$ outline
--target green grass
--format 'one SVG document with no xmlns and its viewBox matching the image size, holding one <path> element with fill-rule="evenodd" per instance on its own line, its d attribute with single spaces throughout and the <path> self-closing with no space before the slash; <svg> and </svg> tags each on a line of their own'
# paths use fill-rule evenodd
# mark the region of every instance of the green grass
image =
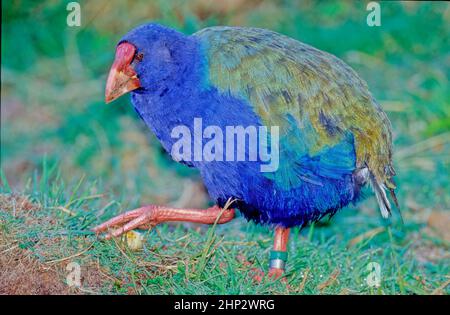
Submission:
<svg viewBox="0 0 450 315">
<path fill-rule="evenodd" d="M 404 294 L 449 293 L 448 283 L 450 274 L 449 242 L 443 230 L 430 223 L 430 218 L 439 212 L 449 216 L 450 95 L 448 79 L 450 75 L 450 8 L 449 4 L 382 2 L 382 28 L 369 28 L 365 23 L 366 13 L 364 3 L 340 2 L 294 2 L 248 1 L 244 7 L 205 8 L 199 1 L 155 1 L 150 4 L 118 1 L 80 1 L 83 10 L 82 27 L 74 30 L 65 26 L 65 2 L 2 1 L 2 98 L 0 191 L 7 200 L 11 194 L 25 195 L 41 208 L 37 211 L 15 214 L 10 204 L 0 204 L 0 219 L 1 253 L 15 246 L 35 257 L 43 264 L 60 266 L 59 279 L 65 280 L 65 263 L 79 261 L 85 274 L 91 269 L 101 271 L 101 281 L 93 286 L 86 282 L 77 293 L 198 294 L 269 294 L 273 293 L 308 294 L 360 293 L 365 294 Z M 192 32 L 212 24 L 243 25 L 271 28 L 337 55 L 348 63 L 367 81 L 372 92 L 386 111 L 393 125 L 395 148 L 394 161 L 404 224 L 395 216 L 391 223 L 381 220 L 372 194 L 358 206 L 345 208 L 328 222 L 293 231 L 289 247 L 287 282 L 265 280 L 258 284 L 251 280 L 251 268 L 267 269 L 272 233 L 268 228 L 256 226 L 240 217 L 229 224 L 212 228 L 178 224 L 162 225 L 147 234 L 143 251 L 133 252 L 117 241 L 99 241 L 88 231 L 93 225 L 124 211 L 146 203 L 208 206 L 197 172 L 171 161 L 162 151 L 157 141 L 135 115 L 126 96 L 113 105 L 103 105 L 103 92 L 105 77 L 113 57 L 115 43 L 129 28 L 148 20 L 156 20 L 186 32 Z M 380 289 L 368 287 L 366 280 L 369 262 L 380 263 L 382 281 Z"/>
<path fill-rule="evenodd" d="M 269 229 L 246 223 L 242 217 L 226 225 L 197 229 L 182 224 L 162 225 L 146 233 L 143 251 L 132 251 L 120 240 L 100 241 L 88 230 L 90 226 L 125 210 L 122 206 L 123 201 L 115 199 L 112 194 L 102 194 L 98 187 L 82 179 L 72 182 L 69 186 L 64 184 L 55 165 L 43 164 L 44 173 L 30 181 L 30 188 L 25 192 L 33 202 L 41 205 L 40 209 L 24 215 L 16 214 L 6 210 L 0 211 L 0 229 L 5 235 L 9 235 L 19 247 L 32 253 L 43 265 L 62 260 L 62 268 L 69 262 L 78 262 L 82 268 L 100 268 L 109 278 L 94 287 L 81 287 L 80 292 L 143 294 L 275 294 L 420 294 L 433 293 L 448 281 L 449 265 L 445 259 L 425 261 L 417 258 L 417 251 L 441 248 L 448 252 L 449 243 L 434 236 L 419 223 L 414 221 L 407 215 L 403 226 L 398 220 L 391 224 L 382 221 L 372 207 L 359 213 L 357 209 L 345 209 L 329 222 L 311 226 L 303 230 L 293 229 L 289 246 L 289 258 L 286 277 L 287 283 L 268 279 L 256 284 L 252 279 L 252 268 L 267 269 L 269 252 L 272 244 L 272 235 Z M 370 262 L 380 263 L 382 285 L 378 288 L 367 286 L 368 266 Z M 448 289 L 441 288 L 439 293 L 448 293 Z M 64 272 L 60 276 L 64 282 Z"/>
</svg>

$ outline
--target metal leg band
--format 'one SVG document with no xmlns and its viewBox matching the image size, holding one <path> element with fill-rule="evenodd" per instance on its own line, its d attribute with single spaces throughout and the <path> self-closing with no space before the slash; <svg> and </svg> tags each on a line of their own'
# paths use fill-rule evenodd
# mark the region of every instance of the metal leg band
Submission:
<svg viewBox="0 0 450 315">
<path fill-rule="evenodd" d="M 281 259 L 271 259 L 269 265 L 270 269 L 275 268 L 284 270 L 285 268 L 285 261 Z"/>
</svg>

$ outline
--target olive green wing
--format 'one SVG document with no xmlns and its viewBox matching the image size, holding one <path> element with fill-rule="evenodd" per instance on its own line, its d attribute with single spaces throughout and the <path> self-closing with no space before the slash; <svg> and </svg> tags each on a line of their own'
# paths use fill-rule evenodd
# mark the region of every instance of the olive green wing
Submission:
<svg viewBox="0 0 450 315">
<path fill-rule="evenodd" d="M 205 29 L 192 35 L 202 43 L 207 59 L 208 78 L 211 85 L 215 87 L 222 93 L 226 93 L 247 101 L 266 126 L 280 126 L 280 152 L 286 156 L 287 163 L 276 176 L 285 176 L 289 178 L 296 159 L 306 155 L 313 156 L 349 141 L 353 141 L 356 158 L 356 169 L 368 169 L 366 178 L 371 180 L 381 207 L 385 206 L 389 211 L 389 203 L 383 188 L 396 189 L 392 178 L 395 174 L 392 164 L 392 145 L 390 121 L 368 90 L 367 84 L 347 65 L 341 60 L 334 56 L 276 32 L 254 28 L 224 27 L 215 27 Z M 350 161 L 335 161 L 343 167 L 348 167 Z"/>
</svg>

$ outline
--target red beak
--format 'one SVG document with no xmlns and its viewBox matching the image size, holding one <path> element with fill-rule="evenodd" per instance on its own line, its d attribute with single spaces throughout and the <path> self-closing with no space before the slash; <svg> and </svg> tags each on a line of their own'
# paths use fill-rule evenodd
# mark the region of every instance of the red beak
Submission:
<svg viewBox="0 0 450 315">
<path fill-rule="evenodd" d="M 130 43 L 124 42 L 117 47 L 116 52 L 115 59 L 108 76 L 105 92 L 105 102 L 108 103 L 131 91 L 141 87 L 140 82 L 134 69 L 131 65 L 136 52 L 136 47 Z"/>
</svg>

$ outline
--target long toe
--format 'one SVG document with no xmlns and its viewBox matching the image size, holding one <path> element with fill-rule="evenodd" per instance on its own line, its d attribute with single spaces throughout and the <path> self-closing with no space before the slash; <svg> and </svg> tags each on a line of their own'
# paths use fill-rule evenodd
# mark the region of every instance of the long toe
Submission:
<svg viewBox="0 0 450 315">
<path fill-rule="evenodd" d="M 99 233 L 106 232 L 108 229 L 127 224 L 129 222 L 141 216 L 148 211 L 148 207 L 143 207 L 136 209 L 129 211 L 128 211 L 109 220 L 97 226 L 92 229 L 95 233 Z"/>
</svg>

